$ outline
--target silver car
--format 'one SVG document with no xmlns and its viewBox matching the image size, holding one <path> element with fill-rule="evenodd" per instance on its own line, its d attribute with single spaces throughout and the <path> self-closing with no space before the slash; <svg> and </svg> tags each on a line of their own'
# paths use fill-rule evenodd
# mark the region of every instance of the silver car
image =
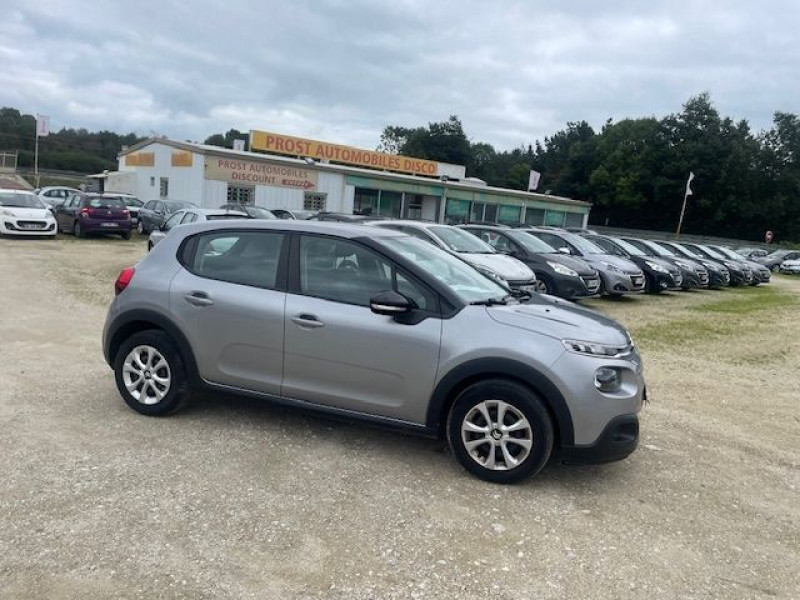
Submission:
<svg viewBox="0 0 800 600">
<path fill-rule="evenodd" d="M 636 449 L 639 429 L 638 413 L 645 397 L 642 362 L 627 331 L 613 320 L 568 302 L 537 296 L 523 304 L 507 294 L 507 289 L 450 253 L 411 236 L 380 228 L 306 221 L 254 220 L 198 223 L 175 228 L 140 263 L 120 273 L 102 334 L 105 359 L 114 370 L 117 387 L 128 406 L 145 415 L 165 415 L 177 409 L 196 388 L 239 394 L 448 439 L 454 455 L 469 472 L 492 482 L 513 482 L 537 473 L 551 457 L 568 462 L 605 462 L 622 459 Z"/>
<path fill-rule="evenodd" d="M 147 247 L 149 251 L 163 239 L 175 227 L 196 222 L 232 219 L 246 219 L 255 218 L 242 211 L 231 210 L 227 209 L 212 209 L 189 208 L 179 210 L 171 215 L 165 222 L 165 223 L 156 229 L 149 235 Z"/>
<path fill-rule="evenodd" d="M 599 271 L 602 283 L 601 293 L 610 296 L 619 296 L 632 293 L 640 293 L 644 291 L 646 282 L 644 272 L 633 262 L 625 258 L 609 254 L 603 249 L 580 235 L 565 231 L 547 230 L 541 229 L 522 229 L 564 253 L 581 258 Z"/>
<path fill-rule="evenodd" d="M 522 261 L 499 252 L 481 239 L 455 226 L 409 220 L 387 220 L 368 223 L 373 226 L 401 231 L 454 253 L 487 275 L 499 277 L 513 289 L 525 292 L 542 292 L 537 281 L 536 274 Z"/>
</svg>

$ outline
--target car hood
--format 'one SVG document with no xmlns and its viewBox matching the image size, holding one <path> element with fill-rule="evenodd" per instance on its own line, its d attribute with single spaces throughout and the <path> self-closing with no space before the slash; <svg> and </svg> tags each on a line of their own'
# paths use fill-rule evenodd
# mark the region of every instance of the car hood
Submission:
<svg viewBox="0 0 800 600">
<path fill-rule="evenodd" d="M 535 279 L 535 275 L 531 269 L 523 263 L 517 259 L 509 256 L 497 253 L 490 254 L 468 253 L 459 253 L 458 255 L 471 264 L 489 269 L 508 281 L 525 281 Z"/>
<path fill-rule="evenodd" d="M 600 270 L 605 270 L 605 263 L 613 265 L 622 270 L 627 274 L 642 274 L 641 269 L 634 263 L 627 259 L 616 256 L 605 254 L 588 254 L 582 257 L 582 258 Z"/>
<path fill-rule="evenodd" d="M 575 271 L 582 276 L 594 276 L 597 270 L 584 260 L 580 258 L 565 255 L 558 253 L 551 253 L 540 255 L 550 262 L 558 263 Z"/>
<path fill-rule="evenodd" d="M 0 210 L 9 211 L 13 214 L 15 218 L 24 219 L 41 220 L 53 216 L 50 210 L 46 208 L 35 208 L 13 207 L 0 206 Z"/>
<path fill-rule="evenodd" d="M 531 300 L 523 304 L 515 304 L 504 306 L 494 306 L 486 308 L 488 315 L 497 322 L 561 340 L 568 339 L 621 346 L 629 343 L 630 338 L 625 328 L 615 321 L 605 316 L 570 302 L 556 298 L 536 295 Z"/>
</svg>

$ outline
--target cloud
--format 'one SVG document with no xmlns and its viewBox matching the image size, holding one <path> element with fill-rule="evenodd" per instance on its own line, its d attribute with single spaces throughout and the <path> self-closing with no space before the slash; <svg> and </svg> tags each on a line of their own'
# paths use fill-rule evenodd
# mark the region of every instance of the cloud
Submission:
<svg viewBox="0 0 800 600">
<path fill-rule="evenodd" d="M 696 0 L 601 3 L 591 0 L 563 3 L 397 0 L 295 0 L 290 3 L 256 3 L 232 0 L 224 4 L 203 0 L 175 4 L 145 0 L 132 3 L 96 3 L 85 0 L 41 0 L 8 6 L 0 27 L 0 104 L 51 115 L 53 126 L 159 133 L 177 139 L 202 139 L 214 132 L 260 128 L 368 147 L 377 145 L 382 128 L 389 124 L 417 125 L 459 114 L 471 138 L 506 149 L 551 135 L 568 121 L 585 119 L 598 128 L 607 119 L 675 113 L 689 96 L 708 89 L 723 114 L 749 119 L 755 129 L 768 127 L 774 110 L 796 112 L 798 89 L 794 60 L 800 53 L 800 40 L 794 31 L 800 8 L 788 0 L 758 4 L 734 0 L 721 7 Z"/>
</svg>

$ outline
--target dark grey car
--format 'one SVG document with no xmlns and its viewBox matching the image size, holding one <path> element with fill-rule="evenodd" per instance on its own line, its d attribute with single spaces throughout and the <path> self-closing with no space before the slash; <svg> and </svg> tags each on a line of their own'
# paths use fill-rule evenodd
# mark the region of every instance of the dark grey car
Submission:
<svg viewBox="0 0 800 600">
<path fill-rule="evenodd" d="M 551 457 L 570 462 L 606 462 L 627 457 L 638 445 L 638 415 L 646 394 L 641 360 L 628 332 L 613 320 L 563 300 L 540 296 L 519 303 L 504 287 L 449 252 L 398 231 L 338 223 L 250 220 L 196 223 L 175 228 L 140 263 L 120 273 L 104 327 L 103 344 L 106 361 L 114 370 L 118 390 L 129 406 L 144 415 L 164 415 L 177 409 L 194 388 L 239 394 L 448 439 L 454 455 L 469 472 L 492 482 L 513 482 L 537 473 Z"/>
<path fill-rule="evenodd" d="M 150 200 L 143 205 L 139 210 L 137 229 L 138 233 L 143 235 L 159 229 L 171 215 L 179 210 L 189 208 L 195 208 L 198 206 L 190 202 L 166 200 Z"/>
</svg>

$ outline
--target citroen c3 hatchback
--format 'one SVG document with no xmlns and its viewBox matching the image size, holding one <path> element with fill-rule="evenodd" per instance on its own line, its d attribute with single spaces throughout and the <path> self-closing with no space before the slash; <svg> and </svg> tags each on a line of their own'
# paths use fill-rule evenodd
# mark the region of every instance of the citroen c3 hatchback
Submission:
<svg viewBox="0 0 800 600">
<path fill-rule="evenodd" d="M 164 415 L 177 410 L 196 388 L 236 393 L 289 405 L 447 438 L 456 458 L 469 472 L 492 482 L 513 482 L 537 473 L 551 457 L 566 462 L 605 462 L 622 459 L 637 447 L 639 427 L 638 414 L 646 394 L 641 359 L 626 329 L 610 319 L 566 301 L 537 295 L 521 303 L 508 289 L 449 252 L 401 232 L 373 227 L 308 221 L 254 220 L 197 223 L 176 228 L 134 267 L 121 271 L 102 335 L 105 358 L 114 371 L 118 390 L 129 407 L 145 415 Z"/>
</svg>

